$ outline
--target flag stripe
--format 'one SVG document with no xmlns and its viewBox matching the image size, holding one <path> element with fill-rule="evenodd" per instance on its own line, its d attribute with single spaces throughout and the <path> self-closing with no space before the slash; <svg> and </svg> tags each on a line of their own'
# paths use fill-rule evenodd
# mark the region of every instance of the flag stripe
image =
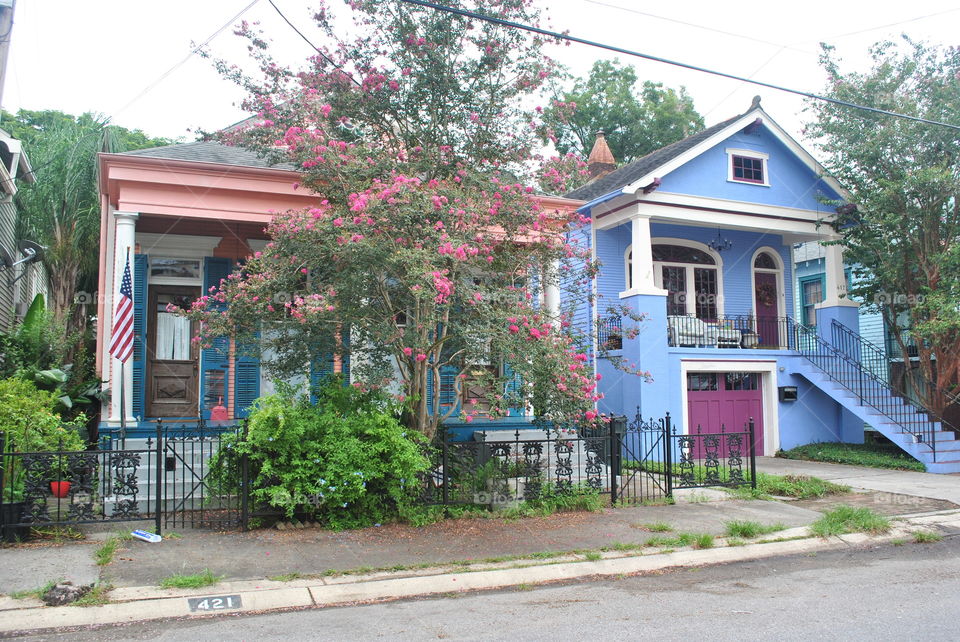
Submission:
<svg viewBox="0 0 960 642">
<path fill-rule="evenodd" d="M 134 339 L 133 324 L 132 282 L 129 259 L 129 255 L 126 260 L 113 321 L 112 335 L 109 350 L 111 356 L 124 363 L 132 353 Z"/>
</svg>

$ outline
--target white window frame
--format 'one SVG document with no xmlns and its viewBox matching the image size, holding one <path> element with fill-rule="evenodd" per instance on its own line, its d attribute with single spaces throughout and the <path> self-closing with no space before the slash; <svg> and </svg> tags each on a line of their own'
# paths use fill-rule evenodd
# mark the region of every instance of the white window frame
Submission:
<svg viewBox="0 0 960 642">
<path fill-rule="evenodd" d="M 715 260 L 715 265 L 665 262 L 653 261 L 655 286 L 663 290 L 663 266 L 683 267 L 686 271 L 686 281 L 688 288 L 688 296 L 685 302 L 687 314 L 692 316 L 696 315 L 696 295 L 689 297 L 690 289 L 694 284 L 694 270 L 698 268 L 715 269 L 717 273 L 717 317 L 724 317 L 724 303 L 723 262 L 719 253 L 714 251 L 705 244 L 695 241 L 684 239 L 656 237 L 651 239 L 651 246 L 659 244 L 688 247 L 702 251 L 711 256 Z M 624 255 L 626 282 L 629 290 L 630 284 L 630 265 L 631 261 L 632 245 L 626 248 Z"/>
<path fill-rule="evenodd" d="M 753 150 L 733 148 L 726 148 L 725 150 L 727 157 L 727 181 L 739 184 L 770 187 L 769 176 L 769 154 Z M 758 182 L 739 179 L 734 177 L 733 166 L 733 156 L 739 156 L 762 161 L 763 165 L 763 182 Z"/>
</svg>

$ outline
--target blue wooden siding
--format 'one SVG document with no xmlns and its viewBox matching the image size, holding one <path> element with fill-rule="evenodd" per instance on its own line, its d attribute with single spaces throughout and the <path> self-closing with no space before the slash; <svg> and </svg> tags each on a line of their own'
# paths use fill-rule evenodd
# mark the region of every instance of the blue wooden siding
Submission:
<svg viewBox="0 0 960 642">
<path fill-rule="evenodd" d="M 661 177 L 660 193 L 668 192 L 819 211 L 830 211 L 832 207 L 823 203 L 818 199 L 839 200 L 839 195 L 803 163 L 765 127 L 759 127 L 752 134 L 737 133 L 672 172 Z M 728 181 L 728 161 L 727 148 L 745 149 L 770 154 L 766 166 L 770 186 L 755 185 Z"/>
</svg>

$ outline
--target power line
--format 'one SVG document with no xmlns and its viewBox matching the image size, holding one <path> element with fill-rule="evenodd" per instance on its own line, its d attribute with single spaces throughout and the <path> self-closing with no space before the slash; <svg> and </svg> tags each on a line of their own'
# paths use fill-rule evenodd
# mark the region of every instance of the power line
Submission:
<svg viewBox="0 0 960 642">
<path fill-rule="evenodd" d="M 141 98 L 148 93 L 170 75 L 184 64 L 194 55 L 201 50 L 215 38 L 255 5 L 260 1 L 258 0 L 253 0 L 248 5 L 226 22 L 212 34 L 201 43 L 193 48 L 186 56 L 148 85 L 138 94 L 119 109 L 115 111 L 110 120 L 117 115 L 124 111 Z"/>
<path fill-rule="evenodd" d="M 797 48 L 793 46 L 766 40 L 743 34 L 723 30 L 708 26 L 655 14 L 596 0 L 582 0 L 585 2 L 655 19 L 674 23 L 716 33 L 776 47 L 781 50 L 785 48 L 805 54 L 810 55 L 816 55 L 815 52 Z"/>
<path fill-rule="evenodd" d="M 315 45 L 288 19 L 272 0 L 268 0 L 269 3 L 284 21 L 312 48 L 325 60 L 348 76 L 352 82 L 358 86 L 362 85 L 348 72 L 334 62 Z"/>
<path fill-rule="evenodd" d="M 858 104 L 800 90 L 790 88 L 664 58 L 545 29 L 481 14 L 472 11 L 446 6 L 423 0 L 399 0 L 402 2 L 462 16 L 572 42 L 586 45 L 619 53 L 730 79 L 847 107 L 927 124 L 945 127 L 960 131 L 960 126 Z"/>
</svg>

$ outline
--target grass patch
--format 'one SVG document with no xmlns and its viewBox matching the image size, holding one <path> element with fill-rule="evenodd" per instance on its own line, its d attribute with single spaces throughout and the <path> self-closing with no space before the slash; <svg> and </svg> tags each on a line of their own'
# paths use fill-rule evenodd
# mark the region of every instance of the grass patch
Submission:
<svg viewBox="0 0 960 642">
<path fill-rule="evenodd" d="M 292 572 L 290 573 L 282 574 L 268 577 L 267 579 L 272 581 L 283 582 L 288 582 L 300 579 L 309 579 L 310 576 L 297 572 Z"/>
<path fill-rule="evenodd" d="M 197 574 L 175 574 L 161 580 L 159 586 L 162 588 L 179 588 L 183 589 L 198 588 L 215 585 L 221 581 L 224 576 L 220 576 L 214 575 L 209 569 L 205 569 Z"/>
<path fill-rule="evenodd" d="M 893 539 L 890 543 L 894 546 L 898 547 L 902 546 L 906 544 L 907 540 L 906 540 L 902 538 L 896 538 L 898 539 Z"/>
<path fill-rule="evenodd" d="M 790 459 L 808 460 L 889 469 L 906 470 L 926 472 L 925 465 L 911 457 L 894 444 L 850 444 L 834 442 L 806 444 L 778 454 L 778 456 Z"/>
<path fill-rule="evenodd" d="M 713 548 L 714 544 L 714 537 L 709 534 L 700 534 L 696 535 L 693 543 L 693 547 L 697 549 L 706 549 Z"/>
<path fill-rule="evenodd" d="M 109 603 L 109 593 L 113 588 L 111 584 L 97 582 L 91 590 L 71 604 L 73 606 L 87 607 L 92 606 L 98 606 Z"/>
<path fill-rule="evenodd" d="M 52 580 L 40 587 L 35 589 L 14 592 L 9 595 L 11 598 L 19 600 L 32 598 L 39 599 L 62 580 L 61 578 L 57 580 Z"/>
<path fill-rule="evenodd" d="M 890 530 L 890 521 L 884 517 L 865 507 L 856 508 L 846 505 L 842 505 L 828 512 L 810 526 L 812 534 L 822 537 L 858 532 L 879 533 L 884 533 Z"/>
<path fill-rule="evenodd" d="M 527 583 L 523 583 L 516 585 L 515 590 L 518 591 L 529 591 L 533 590 L 533 586 Z"/>
<path fill-rule="evenodd" d="M 127 533 L 119 532 L 109 538 L 99 547 L 94 551 L 94 558 L 98 566 L 105 566 L 111 563 L 116 552 L 121 546 L 123 542 L 131 540 L 132 536 Z"/>
<path fill-rule="evenodd" d="M 659 522 L 636 524 L 635 527 L 648 532 L 669 532 L 673 531 L 673 527 L 667 523 L 661 521 Z"/>
<path fill-rule="evenodd" d="M 820 498 L 829 495 L 850 493 L 850 486 L 837 484 L 815 477 L 800 475 L 788 475 L 782 476 L 763 473 L 757 473 L 757 488 L 753 489 L 748 487 L 732 489 L 731 492 L 738 496 L 753 499 L 768 498 L 773 495 L 790 497 L 800 499 Z"/>
<path fill-rule="evenodd" d="M 785 529 L 784 525 L 780 523 L 769 525 L 763 525 L 758 522 L 752 521 L 742 521 L 734 520 L 725 522 L 725 533 L 727 537 L 735 537 L 751 539 L 756 537 Z"/>
<path fill-rule="evenodd" d="M 596 551 L 590 551 L 584 554 L 587 561 L 599 561 L 602 557 L 601 553 Z"/>
<path fill-rule="evenodd" d="M 943 537 L 941 534 L 935 532 L 919 530 L 912 533 L 912 538 L 915 543 L 933 543 L 942 541 Z"/>
<path fill-rule="evenodd" d="M 655 536 L 647 539 L 644 545 L 650 547 L 655 547 L 659 548 L 668 547 L 686 547 L 693 546 L 697 548 L 711 548 L 714 543 L 714 539 L 712 535 L 706 534 L 679 533 L 672 537 L 664 536 Z"/>
<path fill-rule="evenodd" d="M 744 540 L 739 538 L 733 537 L 729 537 L 726 541 L 727 546 L 732 547 L 737 547 L 746 545 L 748 543 Z"/>
</svg>

